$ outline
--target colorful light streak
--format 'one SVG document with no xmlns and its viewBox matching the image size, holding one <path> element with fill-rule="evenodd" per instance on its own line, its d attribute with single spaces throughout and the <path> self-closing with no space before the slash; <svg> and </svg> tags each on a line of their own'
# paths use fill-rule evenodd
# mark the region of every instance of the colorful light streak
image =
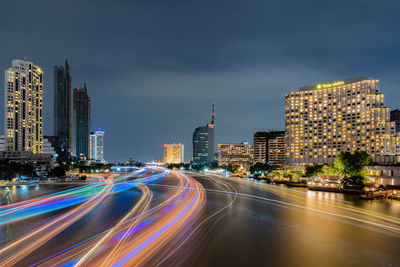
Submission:
<svg viewBox="0 0 400 267">
<path fill-rule="evenodd" d="M 143 177 L 130 181 L 125 180 L 143 172 L 139 171 L 102 182 L 67 190 L 31 200 L 13 204 L 1 207 L 0 216 L 1 223 L 8 223 L 32 217 L 37 215 L 72 206 L 76 206 L 72 210 L 62 213 L 44 225 L 35 229 L 29 233 L 8 244 L 0 249 L 0 266 L 13 265 L 31 253 L 52 238 L 80 219 L 92 210 L 106 197 L 113 194 L 141 186 L 145 183 L 153 182 L 166 176 L 169 172 L 165 172 L 151 176 Z M 148 189 L 145 201 L 147 203 L 152 199 L 152 195 Z M 140 214 L 145 210 L 140 209 Z"/>
<path fill-rule="evenodd" d="M 46 263 L 46 265 L 59 265 L 63 264 L 79 266 L 82 262 L 79 261 L 89 252 L 91 256 L 84 259 L 84 265 L 95 265 L 110 266 L 119 262 L 123 257 L 130 264 L 139 264 L 152 260 L 154 250 L 159 250 L 163 248 L 167 248 L 169 244 L 176 242 L 175 238 L 178 233 L 184 233 L 188 231 L 195 220 L 196 216 L 202 209 L 205 203 L 205 195 L 201 185 L 192 178 L 178 173 L 174 173 L 173 177 L 178 178 L 178 186 L 173 187 L 167 192 L 153 199 L 149 202 L 157 201 L 156 205 L 150 209 L 126 221 L 128 215 L 124 217 L 123 223 L 101 234 L 84 241 L 35 264 L 31 266 Z M 135 222 L 140 215 L 142 218 L 141 222 L 137 224 L 133 227 L 129 222 Z M 132 251 L 136 248 L 139 252 L 140 256 L 136 255 L 132 256 Z M 107 241 L 102 243 L 93 250 L 93 248 L 102 239 Z M 165 249 L 164 256 L 169 250 Z M 165 196 L 170 196 L 165 200 L 163 200 Z M 151 243 L 150 240 L 156 240 Z M 103 237 L 107 234 L 107 238 Z"/>
</svg>

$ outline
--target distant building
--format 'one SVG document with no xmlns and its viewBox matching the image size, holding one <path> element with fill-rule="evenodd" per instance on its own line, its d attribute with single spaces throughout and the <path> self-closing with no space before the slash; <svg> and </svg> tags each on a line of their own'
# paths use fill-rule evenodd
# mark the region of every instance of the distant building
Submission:
<svg viewBox="0 0 400 267">
<path fill-rule="evenodd" d="M 221 166 L 228 166 L 230 165 L 235 166 L 235 165 L 247 170 L 253 165 L 253 145 L 248 144 L 247 142 L 244 142 L 240 144 L 218 144 L 218 160 L 219 158 L 218 165 Z"/>
<path fill-rule="evenodd" d="M 0 151 L 0 160 L 6 160 L 10 162 L 14 162 L 22 164 L 27 164 L 25 163 L 36 165 L 45 165 L 49 166 L 50 165 L 54 162 L 54 158 L 52 154 L 50 153 L 34 153 L 31 151 Z"/>
<path fill-rule="evenodd" d="M 285 131 L 263 131 L 254 133 L 253 137 L 254 151 L 254 163 L 261 163 L 280 164 L 284 164 L 286 155 L 285 144 Z"/>
<path fill-rule="evenodd" d="M 52 144 L 47 138 L 43 138 L 43 154 L 50 154 L 52 157 L 52 161 L 56 162 L 55 161 L 58 155 L 57 154 L 55 150 L 55 149 Z"/>
<path fill-rule="evenodd" d="M 179 143 L 180 144 L 176 144 L 175 143 L 171 144 L 164 144 L 163 160 L 164 164 L 180 164 L 184 162 L 184 145 Z"/>
<path fill-rule="evenodd" d="M 64 148 L 71 149 L 71 88 L 71 84 L 70 67 L 67 60 L 65 62 L 65 67 L 59 66 L 54 66 L 54 136 L 59 136 L 62 140 L 61 146 Z"/>
<path fill-rule="evenodd" d="M 87 92 L 86 83 L 83 88 L 78 88 L 80 87 L 74 89 L 73 98 L 74 127 L 74 149 L 73 151 L 75 156 L 82 159 L 89 159 L 89 146 L 90 108 L 90 98 Z"/>
<path fill-rule="evenodd" d="M 339 153 L 343 151 L 365 151 L 378 163 L 389 162 L 388 158 L 394 159 L 394 156 L 400 153 L 399 143 L 400 137 L 395 135 L 395 123 L 389 121 L 389 107 L 384 107 L 384 95 L 379 92 L 379 81 L 371 78 L 361 77 L 342 81 L 312 86 L 302 87 L 297 91 L 287 93 L 285 99 L 285 112 L 287 155 L 288 162 L 294 164 L 320 164 L 333 162 Z"/>
<path fill-rule="evenodd" d="M 395 123 L 395 131 L 396 133 L 400 133 L 400 111 L 399 109 L 395 109 L 390 112 L 390 121 L 394 121 Z"/>
<path fill-rule="evenodd" d="M 215 103 L 212 103 L 212 107 L 211 122 L 205 126 L 197 127 L 193 134 L 193 164 L 211 164 L 214 160 L 214 137 L 215 115 L 215 110 L 214 112 Z"/>
<path fill-rule="evenodd" d="M 89 147 L 90 153 L 90 159 L 95 161 L 104 162 L 104 137 L 105 131 L 101 130 L 97 130 L 95 131 L 90 133 L 90 143 Z"/>
<path fill-rule="evenodd" d="M 12 60 L 12 67 L 5 70 L 5 126 L 6 148 L 9 151 L 30 151 L 35 154 L 43 152 L 43 100 L 43 73 L 40 67 L 36 66 L 31 62 L 20 60 Z"/>
</svg>

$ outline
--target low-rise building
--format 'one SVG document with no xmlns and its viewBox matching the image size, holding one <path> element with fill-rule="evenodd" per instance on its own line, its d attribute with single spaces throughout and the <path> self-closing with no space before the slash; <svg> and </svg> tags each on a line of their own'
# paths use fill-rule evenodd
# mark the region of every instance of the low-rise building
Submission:
<svg viewBox="0 0 400 267">
<path fill-rule="evenodd" d="M 394 186 L 400 186 L 400 167 L 388 166 L 367 166 L 365 168 L 367 172 L 367 179 L 371 182 L 378 186 L 381 185 L 385 186 L 389 185 Z"/>
<path fill-rule="evenodd" d="M 164 144 L 164 155 L 163 160 L 164 164 L 180 164 L 184 162 L 184 145 L 182 144 L 178 144 L 175 143 L 171 144 Z"/>
<path fill-rule="evenodd" d="M 227 166 L 231 165 L 234 166 L 238 166 L 241 168 L 248 170 L 252 166 L 253 162 L 253 145 L 248 144 L 246 141 L 240 144 L 218 144 L 218 166 Z"/>
</svg>

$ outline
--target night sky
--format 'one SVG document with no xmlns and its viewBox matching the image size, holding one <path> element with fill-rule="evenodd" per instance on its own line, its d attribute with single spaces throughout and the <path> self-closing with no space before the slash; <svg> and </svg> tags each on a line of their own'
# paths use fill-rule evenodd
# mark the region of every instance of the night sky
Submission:
<svg viewBox="0 0 400 267">
<path fill-rule="evenodd" d="M 129 156 L 139 160 L 161 159 L 162 143 L 180 142 L 185 145 L 185 160 L 191 157 L 192 130 L 209 122 L 212 102 L 216 101 L 216 114 L 215 143 L 252 141 L 253 131 L 271 129 L 284 130 L 284 94 L 301 86 L 361 76 L 375 77 L 381 81 L 381 92 L 385 93 L 386 106 L 400 108 L 400 2 L 396 0 L 294 1 L 219 0 L 184 1 L 162 0 L 158 1 L 98 0 L 89 1 L 75 0 L 58 1 L 50 0 L 13 0 L 0 2 L 0 29 L 1 37 L 0 68 L 2 72 L 10 66 L 12 59 L 27 58 L 44 69 L 44 123 L 45 135 L 53 135 L 53 65 L 64 65 L 65 57 L 70 61 L 73 87 L 82 86 L 86 81 L 92 102 L 92 129 L 101 128 L 105 130 L 105 157 L 108 161 L 123 159 Z M 1 109 L 4 110 L 4 75 L 1 76 Z M 4 132 L 2 112 L 0 132 Z"/>
</svg>

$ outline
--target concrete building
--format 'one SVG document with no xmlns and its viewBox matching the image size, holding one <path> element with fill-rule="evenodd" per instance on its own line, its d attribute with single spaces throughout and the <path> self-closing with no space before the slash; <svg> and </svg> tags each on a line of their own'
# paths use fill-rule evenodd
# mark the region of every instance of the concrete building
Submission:
<svg viewBox="0 0 400 267">
<path fill-rule="evenodd" d="M 70 67 L 67 60 L 65 62 L 65 67 L 59 66 L 54 66 L 54 136 L 60 137 L 62 141 L 60 149 L 71 149 L 71 88 L 71 84 Z"/>
<path fill-rule="evenodd" d="M 218 166 L 227 166 L 231 165 L 234 166 L 238 166 L 244 169 L 248 170 L 253 164 L 253 145 L 248 144 L 247 142 L 244 142 L 240 144 L 218 144 Z"/>
<path fill-rule="evenodd" d="M 302 87 L 297 91 L 287 93 L 285 99 L 285 114 L 287 157 L 288 162 L 292 164 L 320 164 L 333 162 L 341 151 L 353 151 L 357 150 L 366 151 L 377 162 L 385 161 L 385 157 L 392 157 L 399 154 L 399 136 L 395 136 L 395 123 L 389 121 L 389 107 L 384 107 L 384 95 L 379 92 L 379 81 L 371 78 L 360 77 L 342 81 L 312 86 Z"/>
<path fill-rule="evenodd" d="M 78 87 L 74 89 L 73 98 L 73 103 L 74 125 L 73 152 L 75 156 L 81 159 L 85 160 L 89 158 L 89 150 L 90 116 L 90 98 L 87 92 L 86 83 L 83 88 Z"/>
<path fill-rule="evenodd" d="M 215 115 L 214 108 L 216 103 L 212 103 L 212 107 L 211 122 L 205 126 L 197 127 L 193 134 L 193 163 L 201 165 L 206 164 L 211 164 L 214 160 L 214 137 Z"/>
<path fill-rule="evenodd" d="M 366 166 L 365 168 L 367 171 L 367 177 L 368 181 L 374 183 L 378 186 L 381 185 L 385 186 L 389 185 L 394 186 L 400 186 L 400 167 L 386 166 Z"/>
<path fill-rule="evenodd" d="M 400 111 L 399 109 L 395 109 L 390 112 L 390 121 L 396 122 L 395 123 L 395 132 L 398 134 L 400 134 Z"/>
<path fill-rule="evenodd" d="M 46 138 L 44 138 L 43 141 L 43 154 L 50 154 L 52 158 L 52 161 L 55 162 L 58 155 L 55 150 L 55 149 L 50 141 Z"/>
<path fill-rule="evenodd" d="M 90 133 L 89 152 L 90 150 L 90 159 L 95 161 L 104 162 L 104 139 L 105 131 L 101 130 L 97 130 L 95 131 Z"/>
<path fill-rule="evenodd" d="M 18 163 L 23 164 L 27 163 L 35 165 L 43 165 L 50 166 L 54 161 L 53 155 L 49 153 L 36 153 L 36 154 L 30 151 L 0 151 L 0 160 L 7 160 L 10 162 L 14 162 Z"/>
<path fill-rule="evenodd" d="M 8 151 L 30 151 L 35 154 L 43 152 L 43 113 L 43 73 L 40 67 L 35 65 L 31 62 L 22 60 L 12 60 L 12 66 L 5 71 L 5 127 L 6 147 Z"/>
<path fill-rule="evenodd" d="M 184 145 L 179 143 L 180 144 L 173 143 L 171 144 L 164 144 L 163 149 L 164 147 L 163 156 L 163 160 L 164 164 L 179 164 L 184 163 Z"/>
<path fill-rule="evenodd" d="M 263 131 L 254 133 L 253 137 L 254 151 L 254 163 L 268 163 L 277 165 L 285 163 L 286 152 L 285 145 L 285 131 Z"/>
</svg>

